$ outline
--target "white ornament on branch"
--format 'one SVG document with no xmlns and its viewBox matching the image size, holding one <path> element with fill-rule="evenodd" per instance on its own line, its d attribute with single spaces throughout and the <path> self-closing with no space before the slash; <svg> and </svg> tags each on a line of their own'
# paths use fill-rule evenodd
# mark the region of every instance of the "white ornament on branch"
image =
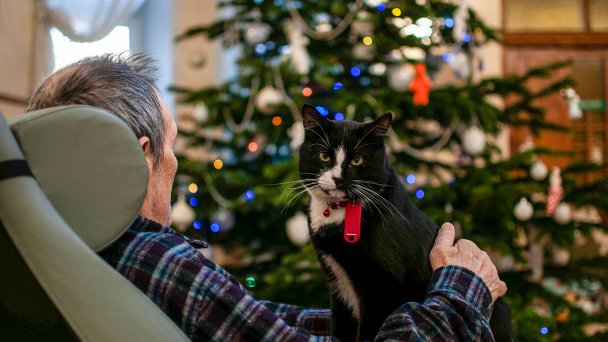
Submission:
<svg viewBox="0 0 608 342">
<path fill-rule="evenodd" d="M 205 103 L 201 101 L 195 107 L 193 113 L 193 118 L 195 122 L 200 123 L 204 123 L 208 120 L 209 112 L 208 108 L 205 104 Z"/>
<path fill-rule="evenodd" d="M 471 74 L 470 62 L 469 58 L 467 54 L 461 50 L 454 53 L 452 58 L 448 62 L 455 76 L 460 79 L 467 79 Z"/>
<path fill-rule="evenodd" d="M 470 155 L 473 156 L 480 154 L 485 148 L 486 142 L 486 138 L 485 134 L 482 129 L 476 126 L 471 126 L 464 131 L 461 135 L 462 141 L 462 146 L 465 152 Z"/>
<path fill-rule="evenodd" d="M 415 70 L 412 64 L 408 63 L 403 63 L 405 64 L 392 65 L 388 67 L 387 72 L 387 78 L 389 86 L 394 90 L 400 92 L 404 92 L 408 90 L 411 83 L 415 75 Z"/>
<path fill-rule="evenodd" d="M 543 180 L 547 177 L 548 171 L 548 167 L 544 164 L 542 160 L 538 159 L 531 165 L 530 172 L 531 177 L 535 180 L 539 181 Z"/>
<path fill-rule="evenodd" d="M 283 94 L 275 88 L 269 85 L 268 85 L 263 88 L 258 93 L 255 101 L 256 107 L 263 113 L 268 114 L 272 114 L 276 112 L 276 107 L 282 103 L 283 103 Z"/>
<path fill-rule="evenodd" d="M 248 44 L 253 45 L 260 43 L 266 42 L 272 30 L 271 26 L 265 23 L 259 22 L 256 22 L 249 24 L 245 31 L 245 40 Z"/>
<path fill-rule="evenodd" d="M 581 118 L 583 114 L 582 110 L 580 106 L 580 97 L 572 87 L 563 90 L 562 92 L 568 103 L 568 112 L 569 118 L 574 120 Z"/>
<path fill-rule="evenodd" d="M 185 186 L 179 186 L 178 193 L 178 197 L 177 201 L 173 204 L 171 214 L 171 219 L 174 226 L 181 232 L 185 232 L 190 224 L 192 223 L 195 217 L 194 211 L 186 201 L 185 198 Z"/>
<path fill-rule="evenodd" d="M 464 36 L 467 32 L 468 28 L 467 27 L 467 21 L 469 17 L 469 0 L 461 0 L 460 6 L 454 11 L 453 15 L 453 19 L 454 23 L 452 32 L 455 43 L 462 44 Z"/>
<path fill-rule="evenodd" d="M 562 202 L 563 203 L 558 204 L 554 211 L 553 216 L 554 221 L 560 225 L 564 225 L 570 222 L 572 217 L 572 211 L 570 205 L 566 203 Z"/>
<path fill-rule="evenodd" d="M 286 229 L 287 235 L 289 239 L 293 244 L 297 246 L 301 246 L 305 245 L 309 240 L 310 242 L 310 237 L 308 229 L 308 225 L 307 216 L 301 212 L 297 212 L 294 216 L 287 220 L 286 225 Z"/>
<path fill-rule="evenodd" d="M 518 203 L 516 205 L 514 209 L 514 215 L 518 220 L 522 221 L 526 221 L 530 219 L 533 215 L 534 211 L 532 204 L 524 197 L 522 197 Z"/>
<path fill-rule="evenodd" d="M 305 36 L 301 27 L 293 20 L 287 20 L 284 25 L 284 30 L 291 47 L 291 51 L 289 55 L 290 64 L 297 73 L 301 75 L 307 75 L 310 70 L 312 61 L 306 47 L 309 43 L 309 38 Z"/>
</svg>

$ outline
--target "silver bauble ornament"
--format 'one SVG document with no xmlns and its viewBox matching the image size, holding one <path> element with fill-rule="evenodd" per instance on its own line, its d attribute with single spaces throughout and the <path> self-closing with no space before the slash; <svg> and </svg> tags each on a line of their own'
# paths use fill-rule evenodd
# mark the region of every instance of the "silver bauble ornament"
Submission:
<svg viewBox="0 0 608 342">
<path fill-rule="evenodd" d="M 475 126 L 471 126 L 464 131 L 461 136 L 462 138 L 462 146 L 466 153 L 470 155 L 474 156 L 480 153 L 484 150 L 486 142 L 486 138 L 485 134 L 479 127 Z"/>
<path fill-rule="evenodd" d="M 533 215 L 534 211 L 533 207 L 531 204 L 526 198 L 522 197 L 518 203 L 516 205 L 514 209 L 514 214 L 517 219 L 521 221 L 526 221 L 530 219 Z"/>
<path fill-rule="evenodd" d="M 459 51 L 455 53 L 454 52 L 453 56 L 448 63 L 453 71 L 455 76 L 459 79 L 467 79 L 470 75 L 471 72 L 470 67 L 469 59 L 466 53 L 461 51 Z"/>
<path fill-rule="evenodd" d="M 271 86 L 266 86 L 260 90 L 256 97 L 255 104 L 257 109 L 266 114 L 272 114 L 276 112 L 276 106 L 280 105 L 283 101 L 283 96 L 281 92 Z"/>
<path fill-rule="evenodd" d="M 266 42 L 272 29 L 270 25 L 260 22 L 255 22 L 250 24 L 248 28 L 246 29 L 245 34 L 245 39 L 248 44 L 253 45 L 264 42 Z"/>
<path fill-rule="evenodd" d="M 546 165 L 539 159 L 533 163 L 530 169 L 530 174 L 533 179 L 539 181 L 543 180 L 547 177 L 548 171 L 548 169 Z"/>
<path fill-rule="evenodd" d="M 563 203 L 558 204 L 554 212 L 553 217 L 554 220 L 557 224 L 564 225 L 570 222 L 572 218 L 572 211 L 570 206 L 566 203 L 562 202 Z"/>
<path fill-rule="evenodd" d="M 387 72 L 387 79 L 390 87 L 394 90 L 399 92 L 403 92 L 407 91 L 415 75 L 415 69 L 412 64 L 401 64 L 399 65 L 393 65 L 388 67 Z"/>
<path fill-rule="evenodd" d="M 297 212 L 293 217 L 287 220 L 286 225 L 286 230 L 289 240 L 294 244 L 298 246 L 302 246 L 306 244 L 310 239 L 308 228 L 307 216 L 301 212 Z"/>
<path fill-rule="evenodd" d="M 222 231 L 226 232 L 230 230 L 234 227 L 235 221 L 235 214 L 227 208 L 221 207 L 211 216 L 211 220 L 216 222 L 221 226 Z"/>
<path fill-rule="evenodd" d="M 191 207 L 185 200 L 185 189 L 180 188 L 177 201 L 173 204 L 172 208 L 171 215 L 172 224 L 181 232 L 185 232 L 190 224 L 192 223 L 195 217 L 194 211 Z"/>
</svg>

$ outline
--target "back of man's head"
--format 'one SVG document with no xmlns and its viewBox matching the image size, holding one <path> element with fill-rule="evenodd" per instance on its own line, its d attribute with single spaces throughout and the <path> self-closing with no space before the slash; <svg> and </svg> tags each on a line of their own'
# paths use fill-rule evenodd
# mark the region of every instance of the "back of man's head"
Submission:
<svg viewBox="0 0 608 342">
<path fill-rule="evenodd" d="M 104 109 L 116 115 L 128 124 L 138 137 L 147 136 L 150 140 L 155 166 L 159 163 L 162 158 L 165 128 L 158 91 L 155 85 L 155 78 L 156 70 L 150 58 L 141 54 L 130 56 L 106 54 L 101 56 L 86 58 L 60 69 L 48 77 L 35 91 L 28 104 L 27 111 L 31 111 L 51 107 L 76 104 L 88 105 Z"/>
</svg>

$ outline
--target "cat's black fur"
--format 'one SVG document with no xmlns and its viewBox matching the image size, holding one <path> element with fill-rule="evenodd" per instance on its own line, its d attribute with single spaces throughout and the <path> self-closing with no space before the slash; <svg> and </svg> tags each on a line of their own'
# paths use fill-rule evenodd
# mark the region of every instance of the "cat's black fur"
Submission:
<svg viewBox="0 0 608 342">
<path fill-rule="evenodd" d="M 313 208 L 312 202 L 309 211 L 309 219 L 311 238 L 322 266 L 327 274 L 330 284 L 337 279 L 324 260 L 324 256 L 331 256 L 344 270 L 350 280 L 360 304 L 360 324 L 334 286 L 332 290 L 332 334 L 344 341 L 372 341 L 385 319 L 401 305 L 409 301 L 423 302 L 432 272 L 428 257 L 438 231 L 438 226 L 426 216 L 408 199 L 405 189 L 387 160 L 384 141 L 392 116 L 388 114 L 371 123 L 365 124 L 349 121 L 331 121 L 321 116 L 314 107 L 305 105 L 303 111 L 305 139 L 300 151 L 299 169 L 302 180 L 307 184 L 313 202 L 314 191 L 329 195 L 328 190 L 319 188 L 314 180 L 334 165 L 337 146 L 343 146 L 346 151 L 339 188 L 345 192 L 347 200 L 360 200 L 361 196 L 350 188 L 360 180 L 375 183 L 358 183 L 371 188 L 389 203 L 377 208 L 368 203 L 364 204 L 362 215 L 361 238 L 357 243 L 347 243 L 343 236 L 343 223 L 333 223 L 312 228 L 314 222 L 313 215 L 318 215 L 319 206 Z M 491 327 L 496 341 L 512 341 L 512 334 L 510 309 L 500 300 L 495 303 L 491 323 Z M 363 158 L 363 165 L 355 166 L 349 164 L 356 154 Z M 323 162 L 318 156 L 322 151 L 331 157 L 331 162 Z M 358 143 L 360 149 L 352 151 Z M 381 209 L 384 219 L 379 213 Z"/>
</svg>

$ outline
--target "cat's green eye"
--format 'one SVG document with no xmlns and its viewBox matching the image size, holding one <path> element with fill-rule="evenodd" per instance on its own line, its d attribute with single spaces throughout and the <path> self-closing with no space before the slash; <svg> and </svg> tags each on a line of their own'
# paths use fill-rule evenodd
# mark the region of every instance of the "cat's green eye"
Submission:
<svg viewBox="0 0 608 342">
<path fill-rule="evenodd" d="M 327 162 L 331 160 L 330 156 L 326 153 L 324 152 L 320 152 L 319 155 L 319 159 L 324 162 Z"/>
<path fill-rule="evenodd" d="M 363 162 L 363 158 L 359 156 L 354 156 L 356 157 L 352 159 L 351 162 L 352 165 L 357 166 L 361 165 Z"/>
</svg>

